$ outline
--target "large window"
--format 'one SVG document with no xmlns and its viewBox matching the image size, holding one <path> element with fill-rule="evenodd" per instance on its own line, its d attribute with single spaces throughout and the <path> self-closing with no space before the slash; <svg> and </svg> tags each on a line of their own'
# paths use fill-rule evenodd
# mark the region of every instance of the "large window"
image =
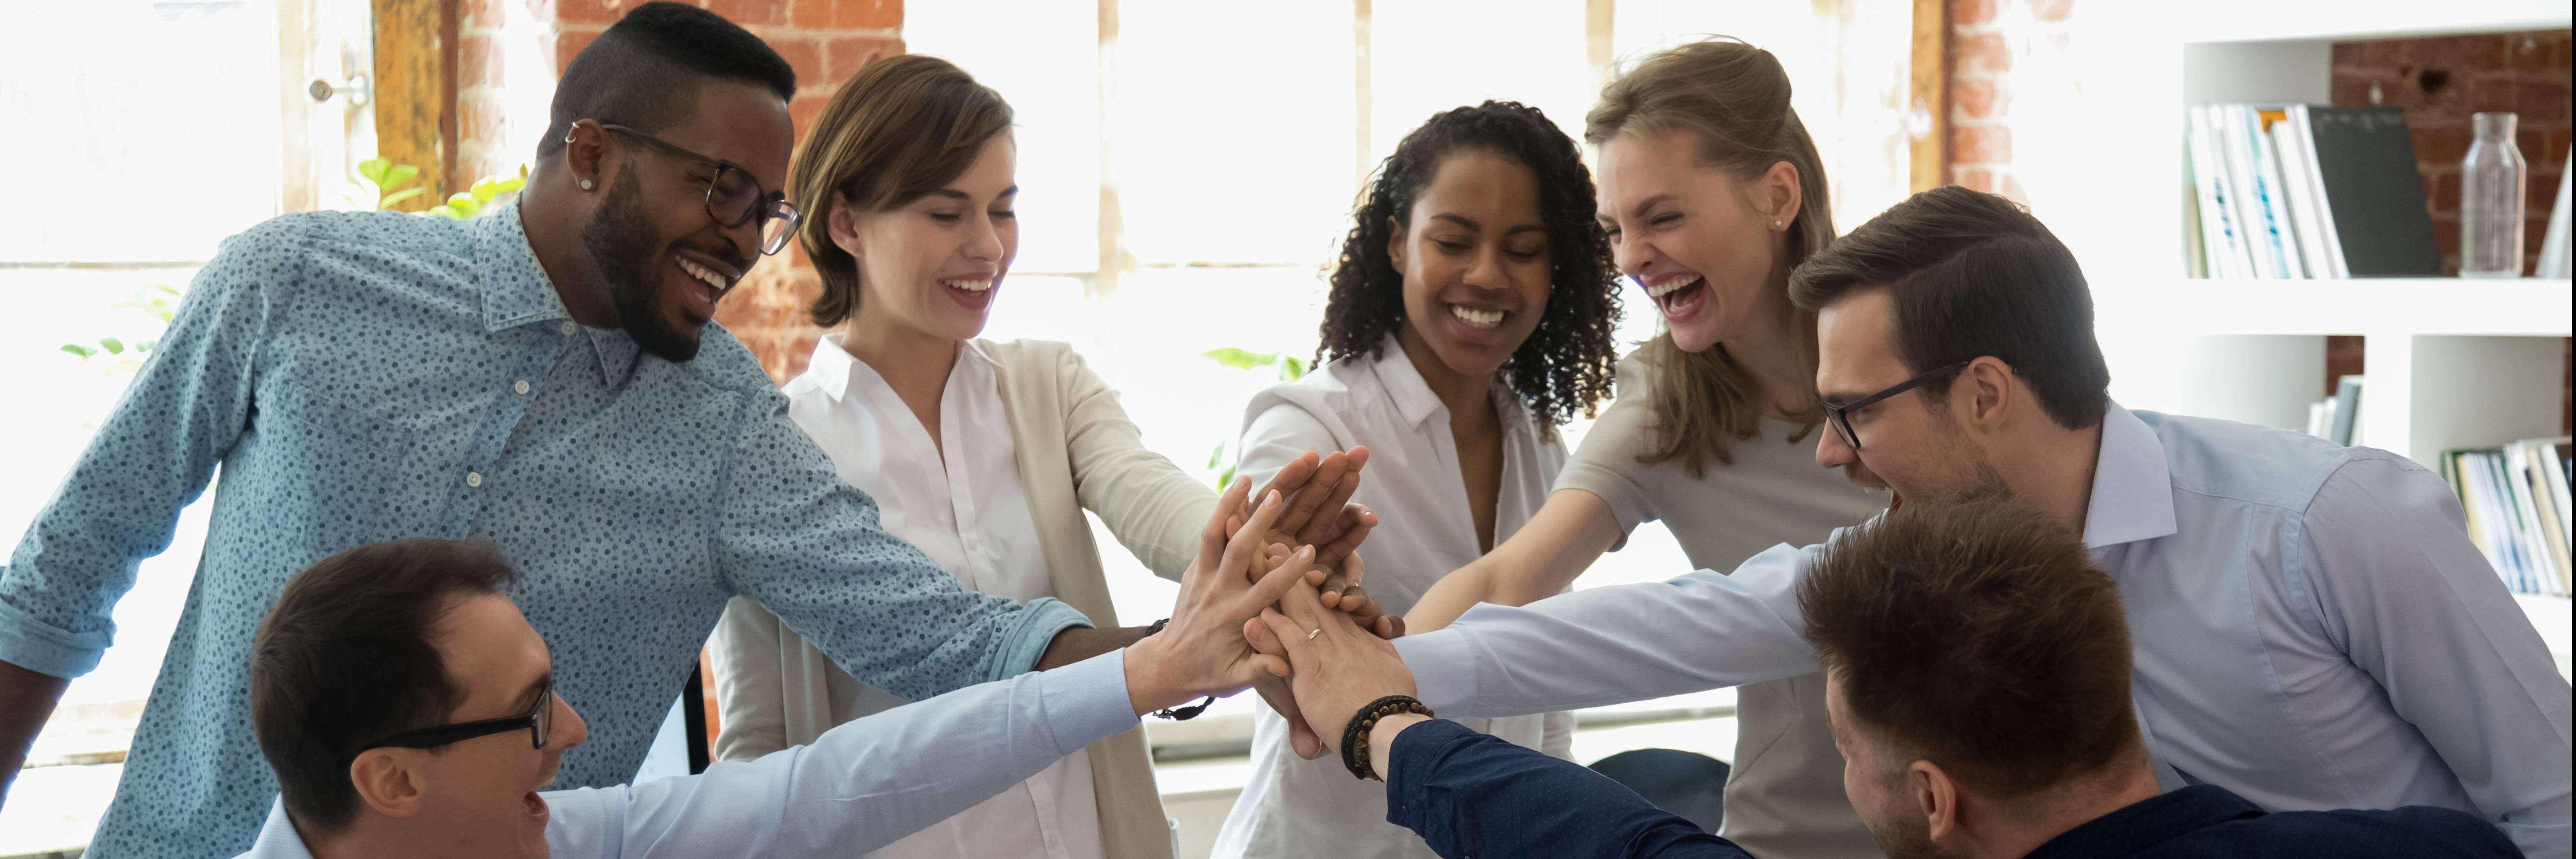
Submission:
<svg viewBox="0 0 2576 859">
<path fill-rule="evenodd" d="M 987 337 L 1069 340 L 1117 390 L 1153 448 L 1212 482 L 1222 464 L 1211 455 L 1239 431 L 1242 404 L 1276 376 L 1222 366 L 1199 355 L 1220 347 L 1311 356 L 1325 291 L 1322 276 L 1349 227 L 1349 211 L 1369 171 L 1413 128 L 1437 111 L 1490 98 L 1533 104 L 1576 137 L 1599 86 L 1617 63 L 1703 34 L 1731 34 L 1773 51 L 1790 70 L 1797 107 L 1825 156 L 1841 223 L 1853 225 L 1908 193 L 1901 107 L 1907 87 L 1910 4 L 1888 0 L 1798 3 L 1661 0 L 1360 0 L 1354 3 L 1214 4 L 1174 0 L 919 0 L 907 6 L 907 49 L 953 60 L 1007 97 L 1018 113 L 1021 249 L 1009 294 L 997 304 Z M 1648 525 L 1579 581 L 1577 587 L 1662 579 L 1688 570 L 1683 553 L 1661 526 Z M 1242 747 L 1254 701 L 1241 695 L 1198 722 L 1150 726 L 1164 759 Z M 1124 623 L 1141 623 L 1166 614 L 1176 590 L 1112 547 L 1108 579 Z M 1621 711 L 1726 712 L 1732 691 L 1616 708 Z M 1633 296 L 1619 336 L 1628 345 L 1657 332 L 1652 309 Z M 1588 421 L 1568 429 L 1577 443 Z"/>
</svg>

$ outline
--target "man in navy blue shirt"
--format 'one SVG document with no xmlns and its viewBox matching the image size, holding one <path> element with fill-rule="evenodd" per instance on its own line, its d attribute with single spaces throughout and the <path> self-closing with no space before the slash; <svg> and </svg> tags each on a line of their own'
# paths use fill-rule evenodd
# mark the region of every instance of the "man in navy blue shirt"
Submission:
<svg viewBox="0 0 2576 859">
<path fill-rule="evenodd" d="M 2131 651 L 2121 595 L 2074 533 L 2008 498 L 1993 494 L 1952 503 L 1908 505 L 1838 535 L 1798 587 L 1807 635 L 1827 672 L 1827 705 L 1851 801 L 1890 857 L 2333 857 L 2516 857 L 2519 853 L 2495 826 L 2458 811 L 2418 806 L 2390 810 L 2269 813 L 2219 787 L 2201 784 L 2162 794 L 2130 698 Z M 1411 710 L 1405 702 L 1415 685 L 1392 647 L 1317 602 L 1312 589 L 1300 585 L 1253 630 L 1256 646 L 1292 660 L 1294 697 L 1326 741 L 1356 773 L 1387 780 L 1389 821 L 1417 831 L 1442 856 L 1744 857 L 1749 854 L 1591 771 Z"/>
</svg>

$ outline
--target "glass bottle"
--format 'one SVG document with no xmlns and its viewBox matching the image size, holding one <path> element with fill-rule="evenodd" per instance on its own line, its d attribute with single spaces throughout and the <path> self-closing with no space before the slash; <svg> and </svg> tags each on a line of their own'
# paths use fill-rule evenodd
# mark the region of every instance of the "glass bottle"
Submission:
<svg viewBox="0 0 2576 859">
<path fill-rule="evenodd" d="M 2460 246 L 2460 275 L 2464 277 L 2519 277 L 2522 273 L 2525 230 L 2526 163 L 2515 142 L 2516 113 L 2503 112 L 2473 114 L 2474 139 L 2462 164 L 2460 218 L 2462 234 Z"/>
</svg>

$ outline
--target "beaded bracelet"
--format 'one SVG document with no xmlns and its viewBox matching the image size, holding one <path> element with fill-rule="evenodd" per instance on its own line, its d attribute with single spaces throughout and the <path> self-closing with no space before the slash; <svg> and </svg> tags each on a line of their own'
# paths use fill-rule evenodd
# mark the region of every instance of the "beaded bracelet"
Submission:
<svg viewBox="0 0 2576 859">
<path fill-rule="evenodd" d="M 1432 710 L 1417 699 L 1408 695 L 1389 695 L 1375 700 L 1358 711 L 1346 726 L 1341 747 L 1343 762 L 1355 777 L 1365 780 L 1379 780 L 1370 767 L 1368 737 L 1377 722 L 1383 717 L 1399 713 L 1414 713 L 1429 717 L 1435 716 Z"/>
</svg>

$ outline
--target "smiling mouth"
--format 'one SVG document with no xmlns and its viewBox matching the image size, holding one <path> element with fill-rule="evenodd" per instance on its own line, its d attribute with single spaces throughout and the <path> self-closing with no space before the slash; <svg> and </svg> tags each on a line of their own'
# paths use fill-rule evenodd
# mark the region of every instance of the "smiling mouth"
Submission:
<svg viewBox="0 0 2576 859">
<path fill-rule="evenodd" d="M 949 289 L 971 293 L 982 293 L 992 289 L 998 284 L 998 278 L 974 278 L 970 279 L 949 279 L 939 281 L 940 285 Z"/>
<path fill-rule="evenodd" d="M 705 283 L 719 294 L 729 289 L 730 283 L 725 276 L 712 269 L 683 257 L 676 259 L 677 265 L 684 273 Z"/>
<path fill-rule="evenodd" d="M 1702 294 L 1705 281 L 1703 275 L 1674 276 L 1654 285 L 1644 286 L 1646 293 L 1659 309 L 1669 314 L 1682 309 L 1688 309 L 1692 302 Z"/>
<path fill-rule="evenodd" d="M 1493 309 L 1480 309 L 1451 304 L 1449 308 L 1453 317 L 1466 327 L 1478 330 L 1488 330 L 1498 327 L 1509 315 L 1508 311 Z"/>
</svg>

